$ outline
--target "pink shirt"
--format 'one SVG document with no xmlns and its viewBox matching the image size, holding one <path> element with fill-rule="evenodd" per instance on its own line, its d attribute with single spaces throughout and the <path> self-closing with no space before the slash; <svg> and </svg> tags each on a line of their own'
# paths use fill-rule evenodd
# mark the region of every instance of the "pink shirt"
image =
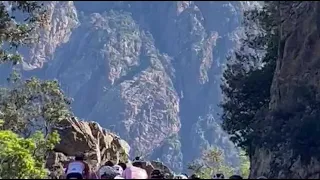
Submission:
<svg viewBox="0 0 320 180">
<path fill-rule="evenodd" d="M 126 179 L 147 179 L 148 177 L 146 170 L 134 166 L 130 166 L 125 169 L 123 173 L 123 177 Z"/>
</svg>

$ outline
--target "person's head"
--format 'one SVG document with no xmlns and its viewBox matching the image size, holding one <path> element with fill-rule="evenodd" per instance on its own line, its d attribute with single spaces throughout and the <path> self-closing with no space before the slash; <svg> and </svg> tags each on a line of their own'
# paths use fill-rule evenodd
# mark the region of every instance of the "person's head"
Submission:
<svg viewBox="0 0 320 180">
<path fill-rule="evenodd" d="M 174 176 L 173 180 L 174 179 L 188 179 L 188 177 L 182 174 Z"/>
<path fill-rule="evenodd" d="M 117 164 L 122 167 L 122 168 L 124 171 L 127 167 L 128 166 L 124 163 L 121 162 Z"/>
<path fill-rule="evenodd" d="M 164 177 L 164 176 L 161 172 L 160 170 L 156 169 L 154 169 L 151 173 L 151 179 L 163 179 Z"/>
<path fill-rule="evenodd" d="M 116 172 L 115 171 L 113 167 L 109 166 L 103 166 L 101 167 L 100 167 L 99 171 L 99 175 L 101 179 L 113 179 L 115 175 Z"/>
<path fill-rule="evenodd" d="M 141 157 L 138 156 L 134 158 L 133 161 L 134 162 L 141 161 Z"/>
<path fill-rule="evenodd" d="M 218 174 L 214 174 L 212 178 L 215 179 L 224 179 L 224 175 L 221 173 L 216 173 Z"/>
<path fill-rule="evenodd" d="M 107 161 L 107 163 L 106 161 L 104 165 L 107 166 L 113 167 L 114 165 L 111 161 Z"/>
<path fill-rule="evenodd" d="M 136 167 L 142 168 L 142 162 L 138 161 L 134 162 L 131 164 Z"/>
<path fill-rule="evenodd" d="M 113 168 L 118 175 L 122 175 L 123 171 L 122 167 L 119 165 L 114 165 Z"/>
<path fill-rule="evenodd" d="M 112 175 L 105 173 L 101 175 L 100 178 L 101 179 L 113 179 L 114 177 Z"/>
<path fill-rule="evenodd" d="M 244 179 L 239 175 L 231 175 L 233 176 L 229 177 L 229 179 Z"/>
<path fill-rule="evenodd" d="M 192 174 L 190 177 L 190 179 L 200 179 L 200 177 L 196 174 Z"/>
<path fill-rule="evenodd" d="M 141 157 L 138 156 L 133 159 L 132 164 L 133 166 L 142 168 L 142 161 Z"/>
<path fill-rule="evenodd" d="M 80 152 L 78 153 L 76 153 L 75 156 L 75 160 L 78 161 L 84 161 L 84 154 Z"/>
</svg>

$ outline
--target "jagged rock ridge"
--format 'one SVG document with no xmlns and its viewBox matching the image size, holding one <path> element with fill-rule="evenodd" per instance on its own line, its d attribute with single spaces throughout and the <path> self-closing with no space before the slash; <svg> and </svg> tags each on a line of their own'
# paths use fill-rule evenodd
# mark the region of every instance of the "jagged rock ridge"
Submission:
<svg viewBox="0 0 320 180">
<path fill-rule="evenodd" d="M 69 52 L 75 52 L 67 63 L 62 57 L 66 54 L 66 47 L 62 47 L 62 51 L 57 50 L 56 57 L 58 58 L 53 60 L 46 71 L 48 76 L 53 77 L 57 77 L 60 81 L 65 83 L 71 96 L 76 98 L 75 112 L 90 119 L 94 119 L 103 126 L 112 129 L 129 142 L 131 146 L 136 148 L 132 150 L 132 154 L 140 153 L 147 155 L 155 148 L 160 146 L 165 139 L 169 136 L 178 133 L 180 128 L 180 122 L 178 114 L 179 110 L 179 98 L 175 92 L 170 78 L 162 64 L 162 62 L 170 63 L 170 59 L 158 53 L 153 44 L 151 37 L 137 26 L 128 14 L 121 14 L 117 12 L 110 12 L 102 14 L 95 13 L 87 17 L 83 17 L 81 26 L 74 31 L 70 41 L 66 45 Z M 82 81 L 73 81 L 82 77 L 84 77 Z M 96 48 L 89 50 L 87 46 Z M 82 96 L 85 94 L 93 94 L 90 96 Z M 109 103 L 111 99 L 113 101 L 112 105 Z M 96 86 L 94 90 L 90 87 Z M 96 60 L 92 61 L 93 56 Z M 75 69 L 78 73 L 74 73 Z"/>
<path fill-rule="evenodd" d="M 55 146 L 54 150 L 47 159 L 46 167 L 52 172 L 51 177 L 59 177 L 64 175 L 63 170 L 64 165 L 78 153 L 80 152 L 85 153 L 86 158 L 92 169 L 92 170 L 96 170 L 108 160 L 118 163 L 119 161 L 123 162 L 127 162 L 129 154 L 130 148 L 126 141 L 122 140 L 116 135 L 104 129 L 98 124 L 95 122 L 91 122 L 79 121 L 75 117 L 71 117 L 63 120 L 51 130 L 56 130 L 59 134 L 61 139 L 60 143 Z"/>
<path fill-rule="evenodd" d="M 130 163 L 129 156 L 130 147 L 127 142 L 122 139 L 118 136 L 101 127 L 98 123 L 95 122 L 81 121 L 74 117 L 70 117 L 63 120 L 56 125 L 52 130 L 57 130 L 61 139 L 60 143 L 55 146 L 54 151 L 50 153 L 47 159 L 46 166 L 50 172 L 50 178 L 57 179 L 63 179 L 65 174 L 63 169 L 65 164 L 74 158 L 75 154 L 79 152 L 85 153 L 85 160 L 89 165 L 92 172 L 96 172 L 108 159 L 114 163 L 124 162 L 125 163 Z M 173 172 L 161 162 L 153 161 L 147 161 L 143 162 L 144 169 L 146 169 L 149 175 L 156 168 L 161 170 L 166 173 L 171 177 L 173 176 Z"/>
<path fill-rule="evenodd" d="M 159 158 L 175 170 L 180 171 L 186 163 L 196 157 L 201 150 L 213 146 L 223 147 L 229 162 L 237 164 L 235 149 L 219 126 L 219 118 L 217 114 L 220 110 L 217 106 L 220 100 L 220 77 L 226 53 L 232 48 L 233 41 L 232 36 L 239 25 L 240 15 L 247 4 L 242 2 L 194 2 L 190 1 L 168 2 L 76 2 L 75 7 L 72 2 L 53 2 L 48 4 L 51 14 L 51 25 L 44 34 L 45 38 L 27 53 L 24 62 L 25 75 L 36 75 L 42 78 L 58 78 L 68 96 L 74 97 L 73 110 L 77 116 L 99 122 L 104 127 L 116 132 L 129 143 L 132 148 L 131 155 L 145 155 L 155 159 Z"/>
</svg>

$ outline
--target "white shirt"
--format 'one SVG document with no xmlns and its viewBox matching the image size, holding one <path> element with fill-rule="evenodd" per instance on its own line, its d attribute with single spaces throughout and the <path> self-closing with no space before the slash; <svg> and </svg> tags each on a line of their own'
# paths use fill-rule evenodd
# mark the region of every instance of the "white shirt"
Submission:
<svg viewBox="0 0 320 180">
<path fill-rule="evenodd" d="M 124 179 L 124 178 L 118 175 L 117 177 L 116 175 L 114 179 Z"/>
</svg>

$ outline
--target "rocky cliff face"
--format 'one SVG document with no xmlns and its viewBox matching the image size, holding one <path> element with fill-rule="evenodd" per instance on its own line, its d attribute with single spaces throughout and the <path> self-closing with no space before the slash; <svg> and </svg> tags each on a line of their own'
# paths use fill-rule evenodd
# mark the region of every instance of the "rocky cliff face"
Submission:
<svg viewBox="0 0 320 180">
<path fill-rule="evenodd" d="M 49 24 L 43 29 L 38 31 L 41 33 L 41 37 L 38 43 L 32 46 L 28 49 L 23 49 L 24 59 L 23 64 L 23 69 L 27 70 L 31 70 L 43 67 L 46 62 L 52 58 L 57 47 L 64 43 L 68 42 L 71 32 L 78 24 L 77 13 L 72 1 L 59 2 L 57 1 L 53 1 L 49 2 L 46 2 L 45 5 L 47 7 L 48 17 Z"/>
<path fill-rule="evenodd" d="M 115 163 L 122 162 L 126 162 L 128 158 L 130 147 L 127 142 L 121 139 L 116 135 L 104 129 L 98 124 L 94 122 L 88 122 L 80 121 L 73 117 L 69 117 L 71 118 L 63 120 L 52 130 L 57 130 L 60 135 L 61 140 L 59 144 L 55 147 L 54 151 L 48 157 L 46 165 L 52 173 L 51 176 L 54 177 L 60 177 L 63 173 L 63 168 L 66 163 L 79 152 L 85 153 L 87 161 L 91 166 L 93 170 L 98 168 L 109 159 Z"/>
<path fill-rule="evenodd" d="M 75 100 L 74 111 L 83 117 L 84 116 L 90 119 L 94 119 L 103 126 L 109 128 L 118 133 L 129 142 L 131 146 L 135 147 L 132 153 L 141 153 L 146 154 L 159 146 L 167 137 L 179 132 L 180 126 L 180 122 L 178 114 L 179 110 L 179 100 L 173 87 L 172 82 L 163 65 L 162 61 L 166 63 L 170 63 L 169 58 L 158 53 L 153 44 L 151 37 L 139 28 L 128 14 L 115 12 L 101 14 L 93 14 L 84 18 L 82 25 L 74 32 L 71 38 L 69 47 L 63 47 L 62 51 L 57 51 L 56 57 L 47 69 L 47 77 L 57 77 L 60 81 L 64 83 L 70 94 Z M 66 62 L 63 57 L 70 52 L 76 52 Z M 82 81 L 73 81 L 76 79 L 82 79 Z M 77 73 L 73 73 L 76 69 Z M 87 94 L 91 96 L 83 96 Z"/>
<path fill-rule="evenodd" d="M 260 123 L 264 126 L 263 131 L 264 137 L 269 136 L 273 141 L 273 146 L 267 147 L 263 145 L 255 149 L 251 162 L 252 167 L 251 172 L 251 177 L 256 177 L 262 175 L 272 178 L 294 178 L 309 179 L 319 178 L 319 158 L 318 154 L 319 146 L 319 83 L 320 78 L 319 73 L 319 31 L 320 21 L 319 23 L 320 2 L 287 2 L 280 4 L 279 12 L 281 17 L 280 34 L 281 38 L 279 40 L 280 45 L 278 59 L 272 86 L 271 91 L 271 100 L 268 112 L 265 119 Z"/>
<path fill-rule="evenodd" d="M 73 110 L 77 116 L 96 121 L 104 127 L 116 132 L 129 143 L 132 148 L 131 155 L 144 155 L 154 159 L 159 158 L 175 170 L 180 171 L 186 163 L 197 157 L 200 150 L 214 146 L 222 147 L 230 163 L 237 164 L 235 149 L 219 126 L 218 114 L 220 110 L 216 107 L 220 100 L 220 76 L 226 53 L 232 48 L 241 13 L 251 3 L 239 2 L 196 2 L 190 1 L 164 2 L 77 2 L 49 2 L 51 25 L 44 31 L 42 40 L 25 53 L 26 57 L 23 64 L 25 76 L 36 75 L 42 78 L 58 78 L 66 93 L 74 99 Z"/>
<path fill-rule="evenodd" d="M 107 160 L 111 160 L 114 163 L 124 162 L 125 163 L 130 163 L 129 156 L 130 147 L 127 142 L 122 139 L 118 136 L 101 127 L 98 123 L 94 122 L 81 121 L 74 117 L 70 117 L 70 118 L 62 120 L 59 124 L 54 127 L 53 130 L 57 130 L 61 139 L 60 143 L 55 146 L 54 151 L 50 153 L 47 159 L 46 165 L 50 171 L 50 177 L 54 179 L 64 179 L 64 165 L 67 163 L 79 152 L 85 153 L 85 158 L 92 171 L 97 171 Z M 146 161 L 142 164 L 149 174 L 149 176 L 154 169 L 159 169 L 166 173 L 172 178 L 173 174 L 171 170 L 161 162 L 153 161 Z"/>
</svg>

